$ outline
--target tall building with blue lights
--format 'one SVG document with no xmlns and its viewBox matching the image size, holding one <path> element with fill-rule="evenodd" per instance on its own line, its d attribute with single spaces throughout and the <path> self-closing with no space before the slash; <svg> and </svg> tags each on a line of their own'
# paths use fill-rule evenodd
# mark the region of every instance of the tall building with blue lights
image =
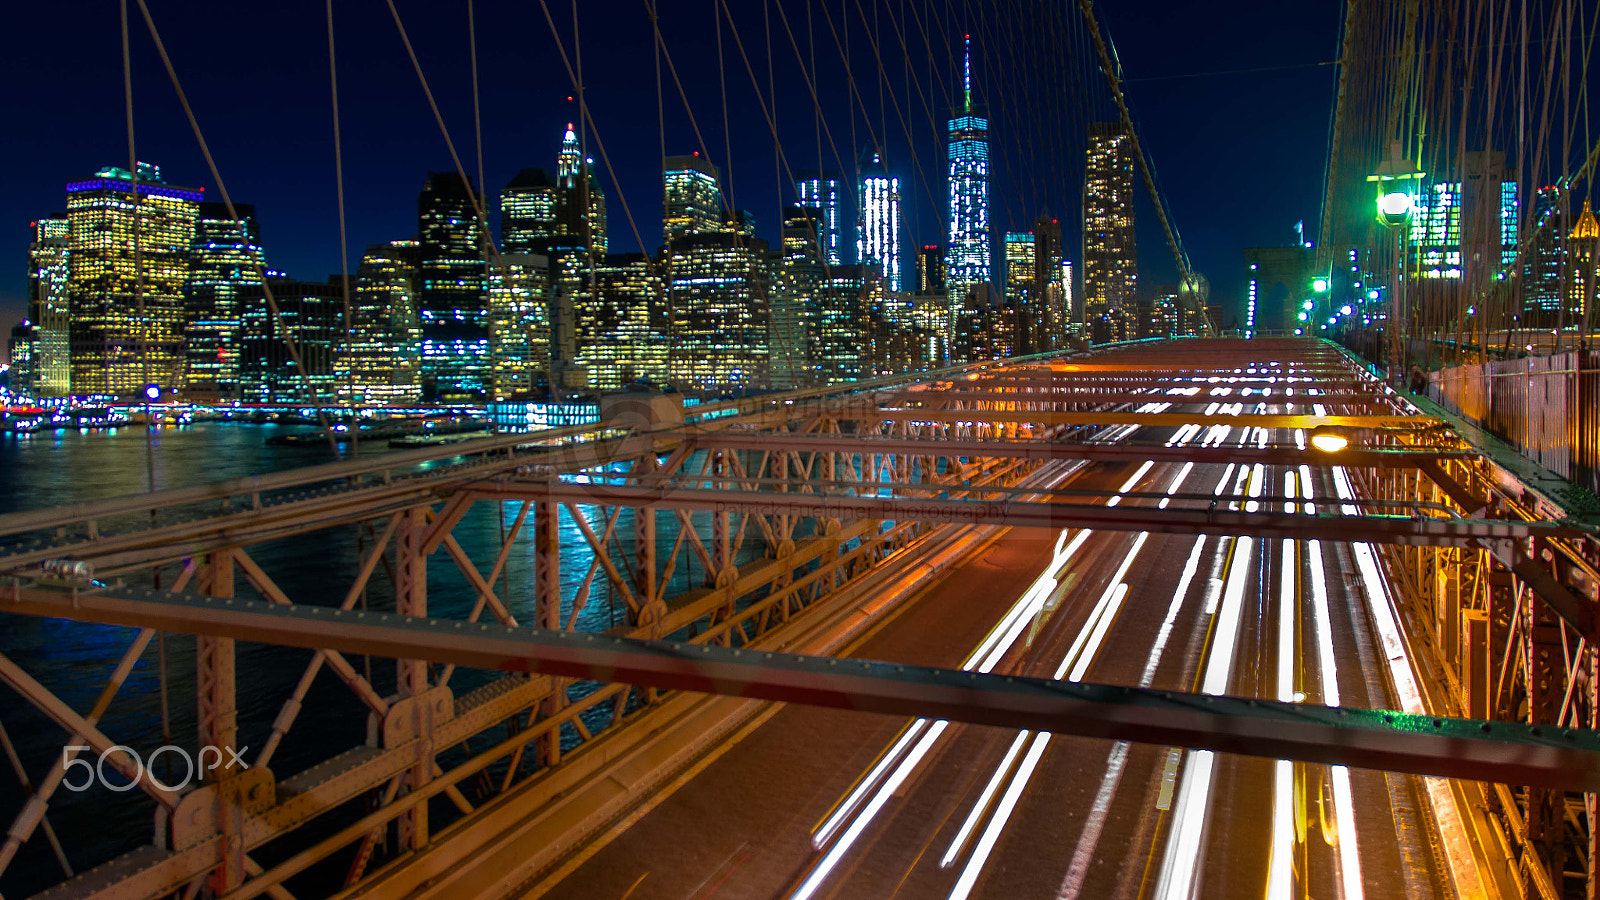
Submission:
<svg viewBox="0 0 1600 900">
<path fill-rule="evenodd" d="M 947 284 L 951 297 L 960 297 L 975 285 L 988 283 L 992 276 L 992 257 L 988 203 L 988 120 L 972 102 L 970 35 L 966 35 L 963 107 L 948 123 L 948 150 L 950 215 Z"/>
<path fill-rule="evenodd" d="M 859 190 L 859 236 L 857 244 L 859 262 L 882 277 L 891 293 L 901 290 L 901 203 L 899 179 L 889 173 L 882 148 L 878 148 L 863 154 L 861 162 L 861 180 Z"/>
<path fill-rule="evenodd" d="M 843 207 L 846 200 L 844 181 L 836 171 L 801 170 L 796 177 L 796 191 L 800 206 L 817 210 L 820 214 L 822 256 L 826 266 L 845 265 L 848 242 L 848 223 L 854 220 Z"/>
<path fill-rule="evenodd" d="M 418 199 L 421 344 L 421 369 L 424 400 L 458 401 L 482 398 L 490 386 L 489 312 L 485 282 L 485 237 L 477 215 L 482 202 L 470 180 L 454 172 L 431 173 Z"/>
</svg>

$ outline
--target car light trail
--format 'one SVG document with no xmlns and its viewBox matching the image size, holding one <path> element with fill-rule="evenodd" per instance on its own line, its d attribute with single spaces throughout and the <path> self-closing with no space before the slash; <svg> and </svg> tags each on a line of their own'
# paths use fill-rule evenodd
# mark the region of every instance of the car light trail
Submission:
<svg viewBox="0 0 1600 900">
<path fill-rule="evenodd" d="M 1089 817 L 1075 847 L 1066 875 L 1057 895 L 1058 900 L 1074 900 L 1079 894 L 1086 878 L 1094 850 L 1103 831 L 1109 807 L 1125 767 L 1129 746 L 1127 742 L 1117 742 L 1108 757 L 1107 770 L 1090 810 Z M 1194 543 L 1140 680 L 1139 687 L 1148 687 L 1152 682 L 1181 607 L 1196 574 L 1206 538 L 1201 535 Z"/>
<path fill-rule="evenodd" d="M 1018 733 L 994 774 L 986 785 L 978 800 L 963 823 L 954 840 L 940 862 L 940 868 L 948 868 L 960 854 L 978 823 L 989 808 L 994 798 L 1026 740 L 1032 732 L 1026 730 Z"/>
<path fill-rule="evenodd" d="M 906 748 L 922 734 L 929 722 L 927 718 L 919 718 L 903 731 L 901 736 L 879 760 L 866 776 L 815 832 L 812 843 L 815 849 L 820 849 L 843 824 L 895 763 L 899 761 Z"/>
<path fill-rule="evenodd" d="M 1190 900 L 1198 870 L 1199 854 L 1206 823 L 1206 812 L 1214 765 L 1214 755 L 1210 750 L 1189 751 L 1180 789 L 1177 813 L 1155 896 L 1164 900 Z M 1225 693 L 1231 671 L 1243 605 L 1243 596 L 1252 562 L 1254 539 L 1242 536 L 1235 539 L 1235 552 L 1229 566 L 1223 604 L 1207 659 L 1202 691 L 1214 695 Z"/>
<path fill-rule="evenodd" d="M 1107 609 L 1120 601 L 1115 598 L 1120 587 L 1125 593 L 1126 587 L 1121 582 L 1149 537 L 1149 532 L 1141 532 L 1112 577 L 1109 585 L 1103 593 L 1053 677 L 1060 681 L 1074 663 L 1091 639 L 1091 632 L 1097 630 L 1102 617 L 1107 616 Z M 1103 635 L 1103 629 L 1098 632 Z"/>
<path fill-rule="evenodd" d="M 1346 766 L 1331 766 L 1331 772 L 1343 900 L 1361 900 L 1364 896 L 1357 833 L 1354 821 L 1354 805 L 1349 772 Z M 1311 540 L 1306 547 L 1311 561 L 1310 569 L 1313 607 L 1323 705 L 1338 706 L 1340 702 L 1327 590 L 1326 563 L 1319 541 Z"/>
<path fill-rule="evenodd" d="M 1381 638 L 1384 654 L 1389 664 L 1391 679 L 1405 712 L 1420 715 L 1427 715 L 1390 599 L 1371 547 L 1365 543 L 1352 543 L 1351 546 L 1364 587 L 1368 610 Z M 1460 812 L 1447 779 L 1422 777 L 1439 832 L 1446 847 L 1445 856 L 1453 883 L 1460 897 L 1478 897 L 1486 895 L 1483 880 L 1470 846 Z M 1344 467 L 1334 467 L 1335 490 L 1342 501 L 1353 501 L 1355 497 Z M 1353 514 L 1357 508 L 1349 503 L 1341 503 L 1345 515 Z"/>
<path fill-rule="evenodd" d="M 981 836 L 972 856 L 957 881 L 950 895 L 951 900 L 967 900 L 986 862 L 1049 742 L 1051 735 L 1045 731 L 1035 735 L 1016 774 L 1001 800 L 996 812 Z"/>
<path fill-rule="evenodd" d="M 877 791 L 866 807 L 828 852 L 792 897 L 792 900 L 808 900 L 816 891 L 890 797 L 894 795 L 938 739 L 948 725 L 946 720 L 938 720 L 923 736 L 904 761 Z"/>
<path fill-rule="evenodd" d="M 1275 764 L 1271 840 L 1267 900 L 1290 900 L 1293 888 L 1295 835 L 1294 764 L 1287 760 L 1276 760 Z M 1280 555 L 1279 621 L 1277 655 L 1277 700 L 1294 703 L 1296 609 L 1297 601 L 1295 587 L 1296 566 L 1294 540 L 1285 538 L 1281 542 Z"/>
</svg>

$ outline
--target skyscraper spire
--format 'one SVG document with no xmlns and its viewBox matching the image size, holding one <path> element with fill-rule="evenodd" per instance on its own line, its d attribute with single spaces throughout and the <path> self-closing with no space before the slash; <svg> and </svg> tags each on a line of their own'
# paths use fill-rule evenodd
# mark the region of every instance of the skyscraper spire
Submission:
<svg viewBox="0 0 1600 900">
<path fill-rule="evenodd" d="M 563 138 L 561 149 L 558 155 L 558 177 L 565 178 L 577 175 L 582 163 L 582 152 L 572 123 L 568 123 Z"/>
<path fill-rule="evenodd" d="M 964 91 L 965 101 L 964 112 L 969 115 L 972 113 L 971 84 L 970 45 L 970 34 L 964 35 L 965 45 L 964 68 Z"/>
</svg>

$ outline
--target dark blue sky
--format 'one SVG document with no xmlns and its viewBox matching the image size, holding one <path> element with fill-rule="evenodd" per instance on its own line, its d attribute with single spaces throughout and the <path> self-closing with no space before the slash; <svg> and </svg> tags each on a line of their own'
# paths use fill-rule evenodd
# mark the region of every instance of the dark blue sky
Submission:
<svg viewBox="0 0 1600 900">
<path fill-rule="evenodd" d="M 1206 4 L 1150 2 L 1102 4 L 1144 139 L 1196 269 L 1211 277 L 1214 295 L 1236 300 L 1242 288 L 1242 247 L 1287 242 L 1296 219 L 1317 220 L 1334 69 L 1320 64 L 1334 54 L 1341 5 L 1330 0 L 1293 5 L 1271 0 Z M 943 118 L 958 77 L 943 41 L 974 32 L 976 80 L 992 117 L 995 231 L 1026 230 L 1039 211 L 1076 221 L 1083 121 L 1115 115 L 1085 42 L 1048 24 L 1079 21 L 1075 3 L 925 4 L 915 0 L 783 0 L 803 53 L 815 38 L 821 106 L 842 156 L 881 131 L 904 184 L 909 246 L 941 240 Z M 229 4 L 148 0 L 233 198 L 256 205 L 270 264 L 297 277 L 320 280 L 340 268 L 324 10 L 322 3 Z M 0 162 L 10 174 L 0 205 L 0 327 L 25 315 L 27 224 L 64 206 L 64 183 L 127 160 L 117 4 L 112 0 L 25 5 L 10 11 L 0 74 L 7 86 Z M 366 245 L 415 233 L 415 196 L 428 170 L 450 168 L 450 158 L 383 1 L 337 0 L 336 11 L 351 265 Z M 649 250 L 659 241 L 659 127 L 650 25 L 643 0 L 578 3 L 586 95 L 621 185 L 611 183 L 593 140 L 589 147 L 609 193 L 612 249 L 638 249 L 621 200 L 626 199 Z M 477 0 L 485 180 L 492 193 L 523 166 L 553 167 L 561 130 L 576 114 L 570 83 L 538 3 Z M 736 202 L 754 213 L 763 235 L 773 236 L 782 201 L 772 139 L 731 32 L 722 26 L 730 128 L 724 130 L 712 1 L 659 0 L 665 38 L 711 156 L 729 169 Z M 465 0 L 399 0 L 398 5 L 468 172 L 476 175 Z M 140 159 L 160 164 L 169 181 L 217 192 L 134 5 L 134 110 Z M 774 6 L 770 7 L 778 131 L 793 169 L 818 164 L 813 106 Z M 1140 201 L 1140 252 L 1144 276 L 1151 284 L 1174 281 L 1172 261 L 1147 203 Z M 768 76 L 763 3 L 729 3 L 763 90 Z M 667 75 L 665 108 L 667 153 L 695 150 L 699 142 Z M 875 18 L 888 85 L 904 109 L 879 104 L 879 67 L 869 42 Z M 834 36 L 846 33 L 862 102 L 853 104 Z M 570 5 L 555 0 L 551 9 L 571 51 Z M 890 21 L 903 22 L 911 37 L 904 53 Z M 921 42 L 918 20 L 933 33 L 933 52 Z M 837 165 L 825 138 L 822 163 Z"/>
</svg>

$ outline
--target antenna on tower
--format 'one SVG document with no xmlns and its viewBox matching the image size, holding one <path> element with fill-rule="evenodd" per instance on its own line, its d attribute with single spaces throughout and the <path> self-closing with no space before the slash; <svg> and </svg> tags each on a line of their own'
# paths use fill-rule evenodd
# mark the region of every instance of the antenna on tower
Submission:
<svg viewBox="0 0 1600 900">
<path fill-rule="evenodd" d="M 965 45 L 964 78 L 965 112 L 970 115 L 972 111 L 971 86 L 970 43 L 970 34 L 964 35 Z"/>
</svg>

